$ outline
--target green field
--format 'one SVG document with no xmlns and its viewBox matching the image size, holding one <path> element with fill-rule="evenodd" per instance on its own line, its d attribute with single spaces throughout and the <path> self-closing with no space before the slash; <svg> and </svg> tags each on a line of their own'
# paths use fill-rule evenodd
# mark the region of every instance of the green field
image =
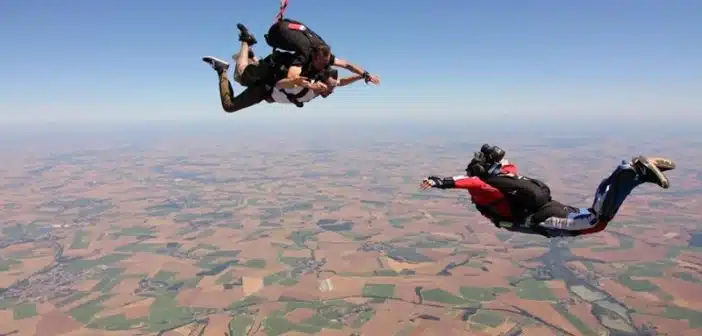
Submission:
<svg viewBox="0 0 702 336">
<path fill-rule="evenodd" d="M 215 282 L 216 284 L 220 285 L 230 283 L 234 280 L 233 274 L 231 272 L 227 272 L 218 276 L 218 277 Z"/>
<path fill-rule="evenodd" d="M 117 285 L 123 280 L 122 274 L 124 270 L 123 268 L 109 268 L 103 272 L 103 275 L 100 282 L 93 287 L 92 291 L 99 291 L 103 293 L 108 293 Z"/>
<path fill-rule="evenodd" d="M 686 272 L 676 272 L 672 274 L 674 277 L 688 282 L 697 283 L 702 283 L 702 279 L 700 277 L 699 279 L 699 274 L 697 277 L 694 275 L 690 273 Z"/>
<path fill-rule="evenodd" d="M 229 323 L 228 327 L 230 335 L 234 336 L 235 335 L 244 335 L 248 332 L 254 321 L 253 317 L 247 316 L 235 316 Z"/>
<path fill-rule="evenodd" d="M 56 306 L 60 308 L 61 307 L 68 305 L 72 303 L 80 300 L 85 297 L 89 296 L 90 294 L 91 293 L 87 292 L 78 291 L 63 299 L 56 304 Z"/>
<path fill-rule="evenodd" d="M 623 285 L 629 288 L 633 291 L 646 292 L 651 292 L 658 291 L 659 287 L 647 280 L 637 280 L 631 279 L 629 276 L 623 275 L 617 278 L 617 281 Z"/>
<path fill-rule="evenodd" d="M 679 320 L 687 320 L 691 328 L 702 328 L 702 312 L 692 310 L 685 308 L 674 306 L 669 306 L 665 308 L 663 315 L 669 318 Z"/>
<path fill-rule="evenodd" d="M 516 293 L 519 298 L 532 300 L 549 301 L 555 301 L 559 299 L 553 293 L 547 286 L 544 282 L 529 278 L 521 281 L 517 284 L 517 288 Z"/>
<path fill-rule="evenodd" d="M 13 307 L 13 314 L 14 320 L 19 320 L 33 317 L 37 315 L 37 311 L 35 303 L 23 303 Z"/>
<path fill-rule="evenodd" d="M 297 283 L 296 279 L 290 277 L 287 271 L 280 271 L 282 272 L 275 273 L 264 277 L 263 281 L 265 286 L 276 284 L 280 284 L 286 286 L 291 286 Z"/>
<path fill-rule="evenodd" d="M 141 318 L 130 320 L 126 318 L 124 314 L 118 314 L 95 320 L 86 326 L 90 328 L 108 330 L 114 331 L 121 330 L 128 330 L 148 321 L 148 318 Z"/>
<path fill-rule="evenodd" d="M 422 290 L 421 293 L 422 299 L 425 301 L 429 301 L 442 303 L 454 305 L 461 305 L 466 304 L 474 302 L 448 292 L 442 289 L 436 289 Z"/>
<path fill-rule="evenodd" d="M 88 233 L 82 230 L 77 230 L 74 234 L 72 242 L 70 246 L 70 249 L 84 249 L 88 248 L 90 244 L 89 237 Z"/>
<path fill-rule="evenodd" d="M 623 274 L 630 277 L 663 277 L 666 269 L 675 265 L 675 263 L 668 261 L 660 261 L 656 262 L 653 262 L 636 264 L 628 266 L 626 271 Z"/>
<path fill-rule="evenodd" d="M 21 264 L 21 261 L 13 259 L 0 259 L 0 272 L 2 272 L 9 271 L 12 266 Z"/>
<path fill-rule="evenodd" d="M 489 301 L 494 300 L 495 296 L 500 294 L 509 292 L 509 289 L 500 287 L 491 288 L 469 287 L 461 287 L 460 292 L 461 296 L 466 299 L 476 301 Z"/>
<path fill-rule="evenodd" d="M 67 269 L 74 271 L 81 271 L 89 269 L 96 267 L 100 265 L 109 265 L 113 264 L 131 257 L 130 254 L 119 253 L 115 253 L 98 258 L 94 259 L 81 259 L 72 261 L 67 264 Z"/>
<path fill-rule="evenodd" d="M 97 313 L 101 311 L 103 307 L 102 307 L 101 303 L 114 296 L 110 294 L 106 294 L 99 297 L 86 302 L 74 308 L 69 311 L 69 315 L 78 321 L 83 323 L 88 324 Z"/>
<path fill-rule="evenodd" d="M 193 313 L 191 308 L 179 306 L 177 302 L 175 293 L 166 293 L 156 297 L 149 309 L 148 321 L 149 325 L 147 330 L 153 332 L 160 331 L 172 328 L 190 321 L 193 319 Z"/>
<path fill-rule="evenodd" d="M 505 317 L 501 314 L 497 312 L 485 310 L 480 310 L 470 318 L 470 322 L 476 323 L 494 328 L 497 327 L 505 321 Z"/>
<path fill-rule="evenodd" d="M 266 261 L 262 259 L 252 259 L 247 261 L 242 265 L 244 265 L 248 267 L 262 269 L 266 267 Z"/>
<path fill-rule="evenodd" d="M 151 228 L 147 227 L 133 226 L 135 227 L 129 227 L 121 228 L 121 230 L 116 234 L 119 236 L 143 236 L 152 235 L 154 232 Z"/>
<path fill-rule="evenodd" d="M 361 292 L 364 297 L 369 297 L 379 299 L 378 301 L 385 301 L 385 298 L 393 298 L 395 294 L 395 284 L 366 284 Z"/>
<path fill-rule="evenodd" d="M 616 251 L 619 250 L 630 249 L 634 247 L 634 239 L 626 236 L 619 235 L 617 237 L 619 241 L 619 246 L 613 247 L 600 247 L 592 248 L 592 252 L 597 252 Z"/>
</svg>

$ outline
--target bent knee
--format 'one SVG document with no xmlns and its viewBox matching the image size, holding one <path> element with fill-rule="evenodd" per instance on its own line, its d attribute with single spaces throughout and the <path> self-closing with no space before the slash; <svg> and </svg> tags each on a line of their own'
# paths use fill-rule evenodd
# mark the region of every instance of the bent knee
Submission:
<svg viewBox="0 0 702 336">
<path fill-rule="evenodd" d="M 232 104 L 223 104 L 222 106 L 223 110 L 227 113 L 232 113 L 237 111 L 241 109 Z"/>
<path fill-rule="evenodd" d="M 241 85 L 246 87 L 253 86 L 258 83 L 261 79 L 261 75 L 256 65 L 250 64 L 244 67 L 237 67 L 236 72 L 235 70 L 234 77 L 235 81 Z"/>
<path fill-rule="evenodd" d="M 233 78 L 234 81 L 240 85 L 242 85 L 243 86 L 241 78 L 241 74 L 240 74 L 236 72 L 235 71 Z"/>
</svg>

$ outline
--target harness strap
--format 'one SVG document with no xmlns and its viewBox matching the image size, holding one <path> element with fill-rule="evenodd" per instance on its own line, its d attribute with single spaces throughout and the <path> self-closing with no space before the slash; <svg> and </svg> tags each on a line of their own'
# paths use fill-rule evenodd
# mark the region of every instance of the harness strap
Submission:
<svg viewBox="0 0 702 336">
<path fill-rule="evenodd" d="M 285 95 L 286 95 L 287 99 L 298 107 L 301 108 L 305 105 L 303 104 L 305 103 L 299 102 L 299 98 L 303 97 L 309 92 L 309 88 L 303 88 L 300 92 L 296 94 L 290 93 L 288 91 L 281 89 L 278 90 Z"/>
<path fill-rule="evenodd" d="M 278 14 L 276 15 L 276 19 L 273 23 L 278 22 L 283 20 L 284 14 L 287 8 L 288 4 L 288 0 L 281 0 L 280 7 Z"/>
</svg>

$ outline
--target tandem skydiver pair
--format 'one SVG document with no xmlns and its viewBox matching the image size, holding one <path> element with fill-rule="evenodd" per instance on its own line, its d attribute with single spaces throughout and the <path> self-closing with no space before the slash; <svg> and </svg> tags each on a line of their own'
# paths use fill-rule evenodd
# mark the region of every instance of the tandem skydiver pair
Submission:
<svg viewBox="0 0 702 336">
<path fill-rule="evenodd" d="M 258 60 L 251 47 L 259 42 L 243 24 L 237 24 L 241 46 L 239 52 L 234 55 L 236 62 L 234 73 L 234 81 L 247 88 L 238 95 L 235 95 L 227 74 L 229 63 L 213 56 L 206 56 L 201 59 L 208 64 L 217 72 L 219 83 L 220 101 L 225 112 L 237 112 L 262 102 L 292 104 L 301 108 L 306 103 L 320 96 L 325 98 L 332 94 L 336 87 L 342 87 L 363 79 L 368 83 L 379 84 L 380 79 L 359 67 L 333 54 L 329 45 L 317 34 L 301 22 L 282 17 L 287 6 L 287 0 L 282 0 L 281 9 L 274 24 L 270 27 L 265 37 L 267 44 L 273 48 L 272 54 Z M 338 70 L 332 67 L 343 68 L 356 74 L 345 78 L 339 78 Z"/>
</svg>

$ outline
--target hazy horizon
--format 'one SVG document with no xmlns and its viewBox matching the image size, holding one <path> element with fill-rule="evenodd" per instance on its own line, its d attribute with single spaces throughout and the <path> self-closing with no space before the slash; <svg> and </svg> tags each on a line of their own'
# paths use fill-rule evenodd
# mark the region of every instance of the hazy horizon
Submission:
<svg viewBox="0 0 702 336">
<path fill-rule="evenodd" d="M 382 77 L 380 86 L 357 84 L 339 90 L 327 99 L 317 99 L 300 110 L 290 105 L 262 104 L 243 111 L 237 118 L 309 118 L 368 119 L 383 118 L 492 120 L 509 118 L 529 122 L 541 120 L 564 122 L 574 119 L 604 118 L 620 122 L 632 119 L 640 121 L 676 120 L 681 123 L 702 123 L 702 46 L 698 41 L 702 25 L 702 1 L 661 1 L 614 2 L 601 0 L 578 2 L 531 1 L 527 3 L 444 1 L 438 6 L 429 2 L 383 2 L 360 0 L 347 2 L 291 1 L 286 16 L 305 22 L 331 44 L 335 54 Z M 5 47 L 0 57 L 0 121 L 141 120 L 157 119 L 222 120 L 215 73 L 201 61 L 201 56 L 212 55 L 228 60 L 238 47 L 235 24 L 245 23 L 260 41 L 253 49 L 262 57 L 271 51 L 263 38 L 278 9 L 278 1 L 249 1 L 244 6 L 232 1 L 213 0 L 206 6 L 189 1 L 151 2 L 128 0 L 114 2 L 56 1 L 4 1 L 0 15 L 3 25 L 0 36 Z"/>
</svg>

